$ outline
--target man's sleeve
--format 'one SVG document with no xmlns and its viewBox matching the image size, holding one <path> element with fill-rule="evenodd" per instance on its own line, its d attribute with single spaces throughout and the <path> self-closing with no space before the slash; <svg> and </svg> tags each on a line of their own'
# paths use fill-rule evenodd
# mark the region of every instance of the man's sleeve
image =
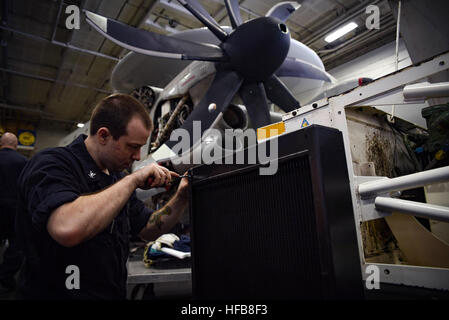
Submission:
<svg viewBox="0 0 449 320">
<path fill-rule="evenodd" d="M 52 212 L 63 204 L 74 201 L 80 194 L 80 189 L 77 178 L 74 173 L 74 168 L 71 168 L 70 164 L 59 156 L 58 155 L 41 155 L 37 156 L 26 165 L 20 179 L 20 191 L 22 194 L 22 199 L 25 199 L 28 212 L 31 216 L 33 226 L 41 231 L 46 232 L 46 226 L 49 218 Z"/>
<path fill-rule="evenodd" d="M 136 197 L 136 192 L 134 191 L 130 199 L 130 207 L 129 216 L 131 231 L 131 235 L 134 237 L 138 235 L 146 225 L 153 211 L 146 207 L 143 202 Z"/>
</svg>

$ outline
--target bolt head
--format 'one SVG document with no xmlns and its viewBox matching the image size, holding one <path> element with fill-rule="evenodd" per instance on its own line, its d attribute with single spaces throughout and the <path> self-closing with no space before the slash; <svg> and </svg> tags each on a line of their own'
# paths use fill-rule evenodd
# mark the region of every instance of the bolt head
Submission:
<svg viewBox="0 0 449 320">
<path fill-rule="evenodd" d="M 215 103 L 211 103 L 208 108 L 208 110 L 210 113 L 215 112 L 216 108 L 217 110 L 217 105 Z"/>
</svg>

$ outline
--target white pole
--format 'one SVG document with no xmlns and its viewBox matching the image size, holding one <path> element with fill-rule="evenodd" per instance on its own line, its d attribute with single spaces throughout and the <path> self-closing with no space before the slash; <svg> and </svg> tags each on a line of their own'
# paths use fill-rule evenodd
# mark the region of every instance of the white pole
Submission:
<svg viewBox="0 0 449 320">
<path fill-rule="evenodd" d="M 405 99 L 415 99 L 437 97 L 445 97 L 449 96 L 449 82 L 432 83 L 434 84 L 426 82 L 422 83 L 414 84 L 410 85 L 406 85 L 403 90 L 403 95 Z"/>
<path fill-rule="evenodd" d="M 383 192 L 402 190 L 410 189 L 434 183 L 449 181 L 449 166 L 425 171 L 390 179 L 384 179 L 363 183 L 358 186 L 358 191 L 361 196 L 368 196 L 377 194 Z"/>
<path fill-rule="evenodd" d="M 386 197 L 376 197 L 375 202 L 375 208 L 381 211 L 394 212 L 400 212 L 413 215 L 431 219 L 449 222 L 449 208 L 447 207 L 417 202 L 399 199 L 390 198 Z"/>
<path fill-rule="evenodd" d="M 398 71 L 399 53 L 399 43 L 400 29 L 400 25 L 401 5 L 401 0 L 399 0 L 398 5 L 398 15 L 397 19 L 396 38 L 395 57 L 395 71 Z M 390 119 L 392 121 L 394 121 L 395 109 L 395 105 L 392 105 L 392 111 Z"/>
</svg>

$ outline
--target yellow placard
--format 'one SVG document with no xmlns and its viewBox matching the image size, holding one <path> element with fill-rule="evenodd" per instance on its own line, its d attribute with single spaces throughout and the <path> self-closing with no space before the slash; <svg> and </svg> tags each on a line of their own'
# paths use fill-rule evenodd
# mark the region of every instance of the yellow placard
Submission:
<svg viewBox="0 0 449 320">
<path fill-rule="evenodd" d="M 33 133 L 32 133 L 28 131 L 23 131 L 25 132 L 21 132 L 18 137 L 19 143 L 24 146 L 30 146 L 34 144 L 36 139 Z"/>
<path fill-rule="evenodd" d="M 285 132 L 285 126 L 284 122 L 279 122 L 263 127 L 257 129 L 257 138 L 258 140 L 262 140 L 275 136 L 280 135 Z"/>
</svg>

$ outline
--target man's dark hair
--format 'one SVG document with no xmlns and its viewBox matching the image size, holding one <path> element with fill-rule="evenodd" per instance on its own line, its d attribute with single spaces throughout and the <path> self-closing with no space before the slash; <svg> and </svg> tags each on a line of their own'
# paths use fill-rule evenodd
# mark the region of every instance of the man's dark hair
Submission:
<svg viewBox="0 0 449 320">
<path fill-rule="evenodd" d="M 140 118 L 147 129 L 151 130 L 153 129 L 153 125 L 149 115 L 143 104 L 133 97 L 126 94 L 113 94 L 102 99 L 96 106 L 93 111 L 90 121 L 90 135 L 95 135 L 100 127 L 104 127 L 108 128 L 114 140 L 118 139 L 122 136 L 127 134 L 126 128 L 130 120 L 136 116 Z"/>
</svg>

